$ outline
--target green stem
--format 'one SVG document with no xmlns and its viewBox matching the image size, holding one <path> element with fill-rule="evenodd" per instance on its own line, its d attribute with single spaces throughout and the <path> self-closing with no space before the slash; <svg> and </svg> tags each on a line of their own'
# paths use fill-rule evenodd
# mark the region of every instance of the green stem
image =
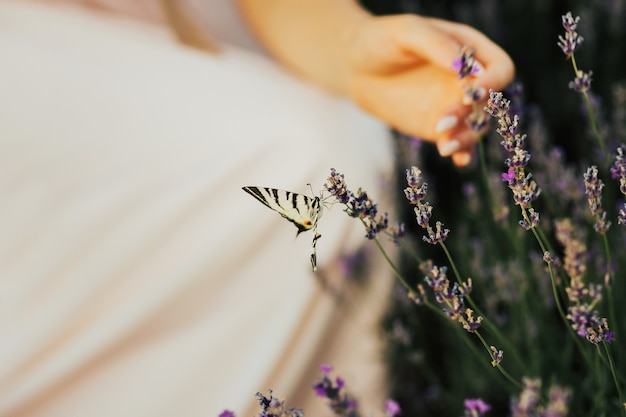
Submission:
<svg viewBox="0 0 626 417">
<path fill-rule="evenodd" d="M 589 369 L 594 369 L 590 358 L 581 341 L 579 336 L 575 333 L 568 320 L 561 304 L 556 283 L 556 280 L 552 264 L 548 264 L 549 272 L 550 273 L 553 295 L 558 312 L 564 323 L 568 331 L 578 348 Z"/>
<path fill-rule="evenodd" d="M 598 129 L 594 110 L 590 99 L 587 91 L 583 91 L 582 93 L 587 111 L 588 111 L 589 119 L 595 137 L 598 143 L 605 158 L 607 165 L 610 161 L 610 157 L 606 150 L 603 139 Z M 577 77 L 579 72 L 574 55 L 571 55 L 571 60 L 575 75 Z"/>
<path fill-rule="evenodd" d="M 400 242 L 399 245 L 401 249 L 405 251 L 416 261 L 421 265 L 424 261 L 411 246 L 411 245 Z M 382 232 L 391 239 L 393 240 L 394 237 L 393 234 L 386 231 Z"/>
<path fill-rule="evenodd" d="M 524 368 L 524 364 L 514 346 L 510 343 L 509 339 L 503 336 L 499 330 L 488 318 L 481 310 L 473 300 L 470 294 L 466 293 L 464 296 L 470 306 L 475 312 L 479 316 L 483 317 L 483 321 L 482 324 L 497 338 L 502 346 L 509 352 L 511 352 L 513 357 L 518 365 L 522 368 Z M 464 286 L 459 272 L 445 243 L 439 242 L 440 245 L 444 251 L 453 270 L 457 281 L 460 286 Z"/>
<path fill-rule="evenodd" d="M 606 342 L 603 342 L 603 344 L 607 357 L 615 386 L 617 390 L 619 401 L 621 405 L 620 408 L 622 416 L 626 416 L 626 408 L 623 406 L 624 402 L 623 396 L 621 390 L 621 388 L 616 371 L 615 366 L 614 360 L 611 352 Z"/>
<path fill-rule="evenodd" d="M 523 389 L 523 384 L 522 384 L 514 378 L 502 367 L 500 363 L 496 363 L 496 366 L 503 376 L 512 384 L 519 389 Z M 495 356 L 492 351 L 490 347 L 486 342 L 482 336 L 478 331 L 473 332 L 478 338 L 484 347 L 487 351 L 492 361 L 497 362 Z"/>
<path fill-rule="evenodd" d="M 374 238 L 375 243 L 381 252 L 383 256 L 391 268 L 394 274 L 407 290 L 414 295 L 417 295 L 410 285 L 408 283 L 404 277 L 391 259 L 383 247 L 378 238 Z"/>
</svg>

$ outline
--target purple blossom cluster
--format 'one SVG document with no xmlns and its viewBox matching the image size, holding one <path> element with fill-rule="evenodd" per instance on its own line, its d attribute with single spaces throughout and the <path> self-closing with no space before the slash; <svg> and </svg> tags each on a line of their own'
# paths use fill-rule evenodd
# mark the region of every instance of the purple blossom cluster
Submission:
<svg viewBox="0 0 626 417">
<path fill-rule="evenodd" d="M 332 366 L 324 364 L 319 366 L 322 373 L 318 381 L 313 386 L 315 393 L 320 397 L 329 399 L 329 407 L 337 417 L 360 417 L 357 407 L 357 401 L 345 392 L 345 382 L 342 377 L 337 376 L 334 380 L 328 376 L 332 370 Z M 384 405 L 385 417 L 394 417 L 400 413 L 401 409 L 398 403 L 392 399 L 387 399 Z"/>
<path fill-rule="evenodd" d="M 406 170 L 406 176 L 408 187 L 404 189 L 405 196 L 411 204 L 416 206 L 414 209 L 418 225 L 427 230 L 427 235 L 423 236 L 423 240 L 433 245 L 444 241 L 447 237 L 449 233 L 449 229 L 445 229 L 440 221 L 436 221 L 434 229 L 430 224 L 430 219 L 433 207 L 424 199 L 426 195 L 427 185 L 422 176 L 422 171 L 413 165 L 411 168 Z"/>
<path fill-rule="evenodd" d="M 330 174 L 326 181 L 325 188 L 331 195 L 335 197 L 336 201 L 346 206 L 345 212 L 351 217 L 360 219 L 363 223 L 366 229 L 366 238 L 371 240 L 376 238 L 379 233 L 388 230 L 390 230 L 394 243 L 399 244 L 400 239 L 404 236 L 405 231 L 404 224 L 399 223 L 394 227 L 389 228 L 389 221 L 388 212 L 378 216 L 378 207 L 368 195 L 366 191 L 360 188 L 354 193 L 348 189 L 344 179 L 344 175 L 331 168 Z"/>
<path fill-rule="evenodd" d="M 447 277 L 447 267 L 439 267 L 430 263 L 426 272 L 425 281 L 428 286 L 434 291 L 436 302 L 445 306 L 441 309 L 451 320 L 459 322 L 465 330 L 471 333 L 475 332 L 480 326 L 483 319 L 481 316 L 474 316 L 474 311 L 469 308 L 465 308 L 464 298 L 472 289 L 471 278 L 467 284 L 461 285 L 457 283 L 451 283 Z"/>
<path fill-rule="evenodd" d="M 605 234 L 608 230 L 612 222 L 606 220 L 606 213 L 602 206 L 602 191 L 604 187 L 604 183 L 598 176 L 598 168 L 595 166 L 590 166 L 584 174 L 585 192 L 590 210 L 595 219 L 594 229 L 600 234 Z"/>
<path fill-rule="evenodd" d="M 356 417 L 360 416 L 357 407 L 357 401 L 345 392 L 345 382 L 342 377 L 337 376 L 334 381 L 328 376 L 332 370 L 332 366 L 323 364 L 320 367 L 322 374 L 317 382 L 313 386 L 314 391 L 319 397 L 323 397 L 329 399 L 329 406 L 336 416 L 347 417 Z"/>
<path fill-rule="evenodd" d="M 495 367 L 501 363 L 503 359 L 504 352 L 503 351 L 498 349 L 494 346 L 490 346 L 490 348 L 493 359 L 491 363 L 493 367 Z"/>
<path fill-rule="evenodd" d="M 385 416 L 388 417 L 394 417 L 401 413 L 401 408 L 400 406 L 395 400 L 391 399 L 387 399 L 385 402 L 384 406 L 385 410 Z"/>
<path fill-rule="evenodd" d="M 526 135 L 519 132 L 519 116 L 509 114 L 510 101 L 504 98 L 501 92 L 490 91 L 490 96 L 485 111 L 499 120 L 497 131 L 503 139 L 501 145 L 509 154 L 505 161 L 508 168 L 507 172 L 502 174 L 502 178 L 507 184 L 513 195 L 514 202 L 522 208 L 523 218 L 519 224 L 526 229 L 537 226 L 539 222 L 539 213 L 531 209 L 531 203 L 540 196 L 541 190 L 532 178 L 532 174 L 525 172 L 525 168 L 532 156 L 524 147 Z"/>
<path fill-rule="evenodd" d="M 468 46 L 463 46 L 458 55 L 453 61 L 451 67 L 458 75 L 458 79 L 464 81 L 462 87 L 464 92 L 463 103 L 467 105 L 478 102 L 483 99 L 486 90 L 470 78 L 477 75 L 482 71 L 482 67 L 474 57 L 476 51 Z M 487 124 L 487 120 L 484 113 L 477 108 L 469 114 L 465 121 L 473 131 L 481 131 Z"/>
<path fill-rule="evenodd" d="M 557 44 L 561 49 L 568 59 L 574 60 L 574 53 L 582 43 L 584 39 L 575 31 L 581 18 L 577 17 L 575 19 L 569 11 L 566 14 L 562 16 L 562 23 L 565 30 L 564 36 L 559 35 Z M 576 78 L 568 84 L 570 88 L 578 92 L 585 92 L 590 89 L 592 78 L 592 71 L 586 73 L 581 70 L 575 69 Z"/>
<path fill-rule="evenodd" d="M 593 70 L 586 73 L 581 70 L 576 70 L 576 76 L 574 80 L 569 82 L 568 85 L 569 88 L 581 93 L 590 90 L 592 80 Z"/>
<path fill-rule="evenodd" d="M 464 402 L 465 411 L 464 412 L 464 417 L 484 417 L 486 412 L 492 408 L 481 399 L 466 399 Z"/>
<path fill-rule="evenodd" d="M 565 288 L 569 303 L 567 318 L 571 323 L 572 328 L 578 336 L 586 338 L 590 343 L 614 342 L 614 333 L 609 330 L 606 318 L 601 317 L 595 307 L 602 299 L 602 289 L 600 285 L 593 285 L 585 286 L 583 278 L 587 268 L 585 263 L 587 250 L 585 245 L 578 239 L 574 237 L 574 230 L 570 220 L 561 220 L 556 223 L 556 239 L 564 248 L 564 257 L 563 266 L 570 279 L 569 285 Z"/>
<path fill-rule="evenodd" d="M 256 395 L 262 411 L 255 417 L 303 417 L 304 413 L 302 409 L 296 408 L 286 408 L 283 401 L 280 400 L 273 396 L 272 390 L 269 390 L 269 396 L 266 396 L 259 392 Z M 234 412 L 227 410 L 223 410 L 217 417 L 236 417 Z"/>
<path fill-rule="evenodd" d="M 562 16 L 562 23 L 565 30 L 564 36 L 559 35 L 557 44 L 568 58 L 571 57 L 583 41 L 583 38 L 576 32 L 577 26 L 580 20 L 580 17 L 574 18 L 570 12 L 568 12 Z"/>
<path fill-rule="evenodd" d="M 571 391 L 557 385 L 553 385 L 550 389 L 548 395 L 548 404 L 544 406 L 540 404 L 540 400 L 541 380 L 538 379 L 524 378 L 523 383 L 524 386 L 518 398 L 514 399 L 511 404 L 511 417 L 563 417 L 567 416 L 569 409 L 569 402 L 571 398 Z"/>
<path fill-rule="evenodd" d="M 467 46 L 463 46 L 460 51 L 457 57 L 453 61 L 451 66 L 454 71 L 457 72 L 459 80 L 466 77 L 471 76 L 477 75 L 480 71 L 480 67 L 478 63 L 474 57 L 476 50 Z"/>
<path fill-rule="evenodd" d="M 619 179 L 619 188 L 621 193 L 626 197 L 626 157 L 625 152 L 626 146 L 622 144 L 616 148 L 616 154 L 614 162 L 610 168 L 611 175 L 613 179 Z M 622 203 L 622 205 L 619 209 L 618 214 L 618 224 L 622 225 L 626 223 L 626 203 Z"/>
</svg>

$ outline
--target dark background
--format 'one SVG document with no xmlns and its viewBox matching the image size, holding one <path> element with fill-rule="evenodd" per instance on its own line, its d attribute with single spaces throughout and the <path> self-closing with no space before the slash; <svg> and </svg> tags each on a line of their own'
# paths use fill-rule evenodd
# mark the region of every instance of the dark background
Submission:
<svg viewBox="0 0 626 417">
<path fill-rule="evenodd" d="M 510 54 L 516 66 L 516 81 L 523 85 L 523 115 L 542 116 L 549 139 L 565 151 L 566 160 L 575 164 L 587 160 L 593 145 L 587 120 L 584 116 L 581 96 L 568 88 L 568 82 L 574 78 L 571 64 L 557 45 L 558 36 L 564 33 L 560 17 L 568 11 L 582 18 L 577 31 L 585 40 L 575 56 L 580 70 L 593 71 L 592 91 L 602 119 L 610 120 L 613 110 L 613 91 L 616 84 L 626 80 L 626 0 L 569 1 L 563 0 L 447 0 L 425 1 L 397 0 L 362 0 L 362 4 L 376 14 L 414 13 L 468 24 L 483 32 Z M 412 334 L 410 347 L 390 339 L 388 352 L 392 397 L 400 402 L 404 416 L 455 416 L 461 414 L 454 391 L 485 393 L 483 397 L 494 407 L 488 415 L 509 415 L 509 399 L 490 377 L 485 377 L 483 372 L 470 375 L 460 369 L 456 372 L 446 365 L 446 356 L 455 350 L 449 348 L 450 338 L 441 334 L 437 318 L 422 311 L 418 315 L 414 304 L 400 302 L 398 297 L 385 321 L 386 331 L 393 332 L 393 323 L 401 321 Z M 454 230 L 455 220 L 462 218 L 455 203 L 460 198 L 462 183 L 473 176 L 477 176 L 476 167 L 458 171 L 448 160 L 441 159 L 432 145 L 424 144 L 419 148 L 422 169 L 428 173 L 430 200 L 448 228 Z M 403 188 L 403 177 L 407 162 L 413 159 L 411 148 L 398 144 L 398 161 L 399 191 Z M 398 214 L 410 228 L 415 222 L 411 207 Z M 612 141 L 626 141 L 626 137 L 611 137 Z M 436 373 L 441 370 L 439 375 L 426 375 L 427 371 Z M 429 364 L 423 367 L 424 357 Z"/>
</svg>

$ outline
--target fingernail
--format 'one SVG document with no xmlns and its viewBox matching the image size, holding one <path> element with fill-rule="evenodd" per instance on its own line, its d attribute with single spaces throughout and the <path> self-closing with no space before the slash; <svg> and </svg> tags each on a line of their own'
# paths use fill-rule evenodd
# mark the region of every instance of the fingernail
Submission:
<svg viewBox="0 0 626 417">
<path fill-rule="evenodd" d="M 462 153 L 457 156 L 455 161 L 458 166 L 463 167 L 467 166 L 471 163 L 472 157 L 470 153 Z"/>
<path fill-rule="evenodd" d="M 435 130 L 438 134 L 439 133 L 446 131 L 453 128 L 453 127 L 457 126 L 458 122 L 458 118 L 457 117 L 453 115 L 449 115 L 444 117 L 439 120 L 436 126 Z"/>
<path fill-rule="evenodd" d="M 441 156 L 445 157 L 449 156 L 460 149 L 460 142 L 459 142 L 455 140 L 451 140 L 442 144 L 439 148 L 439 152 Z"/>
</svg>

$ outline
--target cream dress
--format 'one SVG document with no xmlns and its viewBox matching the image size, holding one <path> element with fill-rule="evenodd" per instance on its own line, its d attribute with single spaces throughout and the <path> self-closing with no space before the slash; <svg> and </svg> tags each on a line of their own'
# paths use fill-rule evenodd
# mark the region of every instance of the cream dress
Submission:
<svg viewBox="0 0 626 417">
<path fill-rule="evenodd" d="M 385 263 L 373 262 L 369 287 L 340 304 L 320 285 L 309 264 L 311 232 L 295 238 L 296 228 L 240 190 L 243 185 L 265 185 L 308 194 L 319 192 L 332 166 L 345 174 L 349 187 L 363 187 L 387 209 L 381 189 L 388 186 L 392 160 L 387 129 L 346 102 L 297 79 L 260 51 L 228 1 L 212 0 L 217 14 L 204 2 L 195 2 L 199 21 L 218 38 L 222 54 L 211 55 L 179 45 L 165 26 L 79 7 L 12 0 L 0 0 L 0 323 L 0 417 L 212 417 L 226 408 L 246 417 L 257 411 L 255 393 L 270 388 L 290 406 L 304 407 L 308 416 L 330 415 L 311 390 L 320 362 L 334 365 L 354 394 L 363 398 L 366 413 L 382 406 L 385 387 L 376 325 L 393 279 Z M 321 217 L 318 247 L 319 274 L 339 286 L 338 257 L 365 243 L 363 227 L 335 206 Z"/>
</svg>

